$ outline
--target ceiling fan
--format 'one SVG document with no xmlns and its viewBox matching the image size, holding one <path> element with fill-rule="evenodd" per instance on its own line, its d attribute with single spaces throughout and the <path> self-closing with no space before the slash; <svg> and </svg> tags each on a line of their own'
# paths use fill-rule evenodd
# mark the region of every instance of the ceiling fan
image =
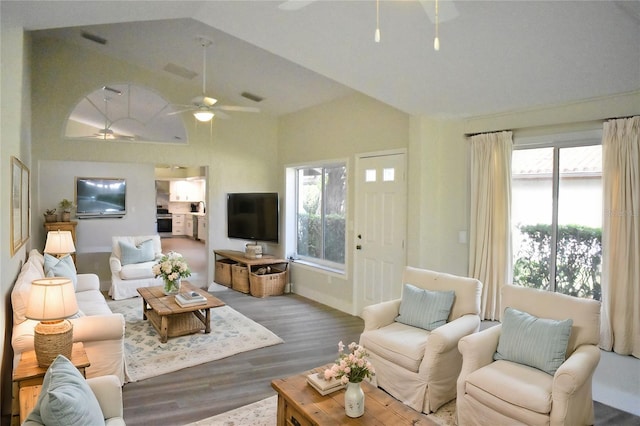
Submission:
<svg viewBox="0 0 640 426">
<path fill-rule="evenodd" d="M 203 49 L 202 95 L 194 97 L 189 105 L 173 105 L 182 109 L 168 113 L 170 115 L 179 114 L 188 111 L 192 112 L 195 118 L 202 122 L 208 122 L 216 115 L 220 118 L 226 119 L 230 117 L 222 111 L 243 112 L 260 112 L 260 108 L 228 105 L 216 105 L 217 99 L 206 95 L 206 55 L 207 49 L 213 42 L 209 39 L 201 36 L 196 38 Z"/>
<path fill-rule="evenodd" d="M 439 0 L 438 21 L 443 22 L 454 19 L 458 16 L 458 11 L 454 4 L 453 0 Z M 293 11 L 301 9 L 319 0 L 288 0 L 280 3 L 278 6 L 281 10 L 289 11 Z M 435 0 L 416 0 L 420 3 L 431 22 L 436 23 Z"/>
</svg>

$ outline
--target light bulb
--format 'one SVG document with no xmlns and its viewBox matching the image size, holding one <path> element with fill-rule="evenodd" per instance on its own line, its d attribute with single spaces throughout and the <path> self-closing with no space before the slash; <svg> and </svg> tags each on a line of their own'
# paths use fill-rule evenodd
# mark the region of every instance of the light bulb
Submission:
<svg viewBox="0 0 640 426">
<path fill-rule="evenodd" d="M 435 51 L 439 51 L 440 49 L 439 37 L 438 39 L 437 35 L 434 40 L 434 49 Z"/>
<path fill-rule="evenodd" d="M 376 28 L 375 35 L 375 37 L 374 38 L 376 43 L 379 43 L 380 41 L 380 32 L 379 28 Z"/>
<path fill-rule="evenodd" d="M 198 121 L 205 122 L 209 121 L 214 117 L 214 113 L 210 111 L 196 111 L 195 113 L 194 111 L 194 116 Z"/>
</svg>

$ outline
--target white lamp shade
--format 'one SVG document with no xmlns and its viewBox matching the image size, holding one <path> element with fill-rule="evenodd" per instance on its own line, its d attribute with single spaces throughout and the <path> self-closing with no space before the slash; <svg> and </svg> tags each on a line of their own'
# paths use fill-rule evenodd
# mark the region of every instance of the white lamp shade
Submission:
<svg viewBox="0 0 640 426">
<path fill-rule="evenodd" d="M 73 253 L 76 251 L 71 233 L 71 231 L 62 231 L 58 230 L 48 232 L 44 252 L 50 254 L 66 254 Z"/>
<path fill-rule="evenodd" d="M 205 122 L 209 121 L 214 117 L 214 113 L 210 111 L 198 111 L 193 113 L 195 117 L 198 121 Z"/>
<path fill-rule="evenodd" d="M 60 277 L 39 279 L 32 281 L 26 313 L 26 317 L 30 319 L 42 321 L 51 321 L 64 319 L 74 315 L 78 312 L 78 308 L 73 284 L 70 278 Z"/>
</svg>

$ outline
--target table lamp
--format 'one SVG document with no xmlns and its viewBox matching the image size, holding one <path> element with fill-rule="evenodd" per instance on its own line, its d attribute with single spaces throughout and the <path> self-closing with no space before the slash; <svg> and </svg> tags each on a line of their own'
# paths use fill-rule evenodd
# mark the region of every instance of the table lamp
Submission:
<svg viewBox="0 0 640 426">
<path fill-rule="evenodd" d="M 54 277 L 34 280 L 32 284 L 25 316 L 30 319 L 40 321 L 34 329 L 34 347 L 39 367 L 47 367 L 53 362 L 57 355 L 61 354 L 70 359 L 73 345 L 73 326 L 66 318 L 76 314 L 78 309 L 73 283 L 69 278 L 61 277 Z"/>
<path fill-rule="evenodd" d="M 67 254 L 73 253 L 76 251 L 71 233 L 71 231 L 64 231 L 59 230 L 48 232 L 44 252 L 55 256 L 59 258 Z"/>
</svg>

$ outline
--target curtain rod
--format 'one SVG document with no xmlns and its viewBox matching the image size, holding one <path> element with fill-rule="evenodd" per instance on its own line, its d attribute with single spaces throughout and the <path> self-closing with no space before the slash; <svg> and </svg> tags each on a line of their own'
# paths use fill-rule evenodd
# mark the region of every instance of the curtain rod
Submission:
<svg viewBox="0 0 640 426">
<path fill-rule="evenodd" d="M 621 119 L 627 119 L 635 117 L 640 115 L 640 114 L 633 114 L 633 115 L 614 117 L 599 119 L 590 120 L 572 123 L 563 123 L 566 124 L 576 124 L 594 122 L 601 122 L 603 123 L 607 121 Z M 498 133 L 508 131 L 514 132 L 514 129 L 504 129 L 500 130 L 496 130 L 471 133 L 465 133 L 464 136 L 468 138 L 482 134 Z M 535 126 L 530 128 L 541 127 L 546 127 L 544 126 Z M 525 127 L 518 130 L 526 129 Z"/>
<path fill-rule="evenodd" d="M 513 130 L 511 129 L 504 129 L 502 130 L 498 130 L 481 132 L 473 133 L 465 133 L 465 137 L 471 137 L 483 134 L 497 133 L 504 132 L 513 132 Z"/>
</svg>

